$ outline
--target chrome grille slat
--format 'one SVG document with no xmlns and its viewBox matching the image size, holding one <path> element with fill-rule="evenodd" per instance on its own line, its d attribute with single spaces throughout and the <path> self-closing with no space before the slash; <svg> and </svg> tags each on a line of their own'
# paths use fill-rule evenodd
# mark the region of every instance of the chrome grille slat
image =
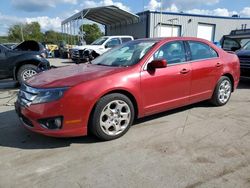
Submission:
<svg viewBox="0 0 250 188">
<path fill-rule="evenodd" d="M 19 95 L 21 98 L 24 98 L 30 101 L 33 101 L 35 98 L 37 94 L 33 94 L 26 92 L 22 90 L 20 90 Z"/>
<path fill-rule="evenodd" d="M 18 99 L 17 99 L 20 104 L 21 105 L 25 107 L 27 107 L 31 105 L 33 100 L 34 100 L 39 92 L 38 89 L 30 87 L 24 84 L 23 84 L 20 89 L 20 90 L 18 94 Z"/>
</svg>

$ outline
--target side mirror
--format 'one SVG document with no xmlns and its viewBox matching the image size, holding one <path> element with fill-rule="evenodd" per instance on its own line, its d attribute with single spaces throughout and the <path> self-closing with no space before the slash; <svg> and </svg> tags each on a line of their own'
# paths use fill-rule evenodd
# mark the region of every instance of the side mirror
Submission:
<svg viewBox="0 0 250 188">
<path fill-rule="evenodd" d="M 163 68 L 167 67 L 167 61 L 164 59 L 160 59 L 156 60 L 153 60 L 153 61 L 149 63 L 147 68 L 150 70 L 158 69 L 159 68 Z"/>
</svg>

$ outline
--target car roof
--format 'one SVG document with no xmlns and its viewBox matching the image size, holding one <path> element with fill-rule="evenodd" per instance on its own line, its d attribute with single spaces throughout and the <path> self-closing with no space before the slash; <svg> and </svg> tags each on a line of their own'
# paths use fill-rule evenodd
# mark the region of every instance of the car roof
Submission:
<svg viewBox="0 0 250 188">
<path fill-rule="evenodd" d="M 136 40 L 143 41 L 149 41 L 164 42 L 176 40 L 187 40 L 185 41 L 190 40 L 200 42 L 208 43 L 212 43 L 210 41 L 203 39 L 195 37 L 160 37 L 156 38 L 146 38 L 138 39 Z"/>
<path fill-rule="evenodd" d="M 125 38 L 129 37 L 127 38 L 133 38 L 133 36 L 125 35 L 118 35 L 116 36 L 102 36 L 105 37 L 111 38 L 120 37 L 120 38 L 127 37 Z"/>
</svg>

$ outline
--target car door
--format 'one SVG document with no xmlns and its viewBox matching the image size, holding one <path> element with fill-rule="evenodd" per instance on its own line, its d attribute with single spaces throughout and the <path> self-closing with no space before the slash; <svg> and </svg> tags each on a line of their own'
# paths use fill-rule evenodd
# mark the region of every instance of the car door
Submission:
<svg viewBox="0 0 250 188">
<path fill-rule="evenodd" d="M 190 65 L 186 60 L 186 53 L 183 41 L 173 41 L 175 42 L 170 42 L 163 45 L 156 51 L 150 59 L 148 63 L 153 60 L 158 59 L 165 59 L 167 62 L 167 68 L 156 69 L 152 72 L 146 68 L 141 72 L 141 88 L 142 98 L 144 106 L 145 111 L 145 115 L 153 114 L 154 113 L 163 111 L 177 107 L 182 106 L 188 103 L 189 94 L 190 90 L 191 76 L 191 69 Z"/>
<path fill-rule="evenodd" d="M 7 78 L 9 75 L 9 71 L 6 59 L 7 58 L 6 55 L 6 49 L 2 46 L 0 44 L 0 79 L 5 78 Z"/>
<path fill-rule="evenodd" d="M 209 45 L 202 42 L 196 41 L 186 41 L 187 46 L 188 44 L 189 51 L 188 53 L 189 55 L 192 72 L 190 96 L 190 103 L 192 103 L 204 100 L 209 99 L 213 93 L 214 88 L 218 79 L 220 78 L 220 74 L 222 70 L 223 66 L 222 62 L 221 62 L 217 52 L 210 46 Z"/>
</svg>

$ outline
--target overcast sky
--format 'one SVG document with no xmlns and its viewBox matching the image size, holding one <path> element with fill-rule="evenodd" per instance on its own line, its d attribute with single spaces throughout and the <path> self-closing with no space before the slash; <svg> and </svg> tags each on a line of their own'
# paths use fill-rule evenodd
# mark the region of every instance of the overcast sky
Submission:
<svg viewBox="0 0 250 188">
<path fill-rule="evenodd" d="M 187 13 L 204 14 L 223 16 L 232 16 L 232 14 L 238 14 L 242 17 L 250 17 L 250 0 L 162 0 L 162 6 L 160 0 L 103 0 L 99 1 L 95 0 L 1 0 L 0 11 L 0 35 L 6 35 L 8 30 L 9 26 L 19 22 L 26 22 L 39 21 L 43 31 L 51 29 L 58 31 L 60 31 L 60 25 L 61 21 L 82 9 L 90 7 L 109 5 L 115 5 L 123 9 L 136 13 L 145 10 L 160 10 L 161 5 L 164 11 L 178 12 L 182 11 Z"/>
</svg>

